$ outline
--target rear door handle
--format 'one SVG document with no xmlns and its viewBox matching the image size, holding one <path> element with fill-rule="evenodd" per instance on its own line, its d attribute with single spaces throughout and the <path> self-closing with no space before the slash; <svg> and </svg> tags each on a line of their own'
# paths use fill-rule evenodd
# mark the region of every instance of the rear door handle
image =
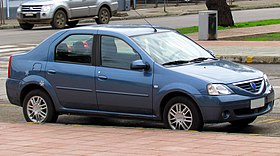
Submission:
<svg viewBox="0 0 280 156">
<path fill-rule="evenodd" d="M 103 80 L 107 80 L 108 78 L 107 77 L 103 75 L 100 75 L 99 74 L 98 79 Z"/>
<path fill-rule="evenodd" d="M 50 74 L 56 74 L 56 71 L 54 70 L 48 70 L 47 73 Z"/>
</svg>

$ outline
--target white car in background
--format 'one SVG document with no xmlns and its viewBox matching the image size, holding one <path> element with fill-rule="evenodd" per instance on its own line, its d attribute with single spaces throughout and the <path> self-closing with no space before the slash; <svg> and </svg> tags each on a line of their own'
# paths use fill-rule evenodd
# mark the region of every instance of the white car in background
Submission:
<svg viewBox="0 0 280 156">
<path fill-rule="evenodd" d="M 17 19 L 22 29 L 29 30 L 33 28 L 35 24 L 50 24 L 53 28 L 58 29 L 63 29 L 66 25 L 73 27 L 77 25 L 80 19 L 89 18 L 95 18 L 97 24 L 105 24 L 109 23 L 111 17 L 117 12 L 118 4 L 118 0 L 31 0 L 33 1 L 28 1 L 21 4 L 17 10 Z"/>
</svg>

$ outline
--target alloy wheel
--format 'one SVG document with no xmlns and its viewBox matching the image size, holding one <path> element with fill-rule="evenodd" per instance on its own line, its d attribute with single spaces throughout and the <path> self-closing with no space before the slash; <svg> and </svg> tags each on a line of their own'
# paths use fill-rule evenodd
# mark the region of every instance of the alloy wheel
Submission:
<svg viewBox="0 0 280 156">
<path fill-rule="evenodd" d="M 191 111 L 189 107 L 182 103 L 176 103 L 169 109 L 168 114 L 168 120 L 170 127 L 174 130 L 189 130 L 191 127 L 193 123 L 193 116 Z"/>
<path fill-rule="evenodd" d="M 46 118 L 48 114 L 48 107 L 46 102 L 42 97 L 38 96 L 34 96 L 30 98 L 27 104 L 27 112 L 29 119 L 33 122 L 38 123 L 42 123 Z"/>
</svg>

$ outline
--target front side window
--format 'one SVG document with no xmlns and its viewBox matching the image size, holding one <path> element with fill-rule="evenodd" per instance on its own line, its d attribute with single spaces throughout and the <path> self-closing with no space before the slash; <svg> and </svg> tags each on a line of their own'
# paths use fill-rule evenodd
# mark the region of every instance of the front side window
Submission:
<svg viewBox="0 0 280 156">
<path fill-rule="evenodd" d="M 164 33 L 160 33 L 144 35 L 132 37 L 134 41 L 136 41 L 139 46 L 146 51 L 146 53 L 152 57 L 154 61 L 160 64 L 163 64 L 169 62 L 181 60 L 189 61 L 198 58 L 212 58 L 214 57 L 201 47 L 186 37 L 174 32 L 162 32 Z"/>
<path fill-rule="evenodd" d="M 106 36 L 102 36 L 101 39 L 101 65 L 107 67 L 117 68 L 126 69 L 130 69 L 130 65 L 133 61 L 141 59 L 141 58 L 138 53 L 125 42 L 122 40 L 114 37 Z"/>
<path fill-rule="evenodd" d="M 65 39 L 59 44 L 57 45 L 55 53 L 55 61 L 70 63 L 87 64 L 91 64 L 92 56 L 93 39 L 93 35 L 72 35 L 70 36 L 69 36 Z"/>
</svg>

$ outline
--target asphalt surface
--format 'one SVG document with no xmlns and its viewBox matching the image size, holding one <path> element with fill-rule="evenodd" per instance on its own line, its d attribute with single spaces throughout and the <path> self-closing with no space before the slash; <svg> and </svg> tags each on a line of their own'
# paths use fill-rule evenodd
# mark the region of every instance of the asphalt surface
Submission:
<svg viewBox="0 0 280 156">
<path fill-rule="evenodd" d="M 205 124 L 203 131 L 216 132 L 220 132 L 244 134 L 252 135 L 273 136 L 280 137 L 280 82 L 280 64 L 249 64 L 252 66 L 267 73 L 269 77 L 271 84 L 275 86 L 276 96 L 275 106 L 273 111 L 263 116 L 258 117 L 254 123 L 247 127 L 243 128 L 233 126 L 228 123 L 214 124 Z M 63 115 L 58 118 L 57 124 L 63 124 L 86 125 L 95 125 L 109 127 L 115 126 L 120 127 L 145 128 L 155 128 L 160 129 L 164 128 L 163 124 L 159 122 L 142 120 L 120 119 L 106 118 L 86 116 Z M 5 99 L 4 103 L 3 100 L 0 105 L 0 122 L 19 123 L 25 122 L 23 117 L 22 108 L 17 106 L 11 105 Z M 5 69 L 0 69 L 1 73 L 5 73 L 1 77 L 0 81 L 2 87 L 6 81 L 4 77 L 6 72 Z M 3 87 L 1 88 L 1 94 L 5 94 Z"/>
<path fill-rule="evenodd" d="M 9 29 L 1 30 L 1 34 L 0 41 L 1 45 L 18 43 L 39 43 L 52 34 L 59 30 L 54 30 L 49 26 L 44 27 L 38 27 L 28 31 L 20 29 Z M 232 11 L 235 22 L 255 21 L 259 20 L 270 19 L 278 19 L 280 12 L 280 8 L 271 8 L 267 9 L 256 9 L 252 10 Z M 195 15 L 175 16 L 162 17 L 152 18 L 147 19 L 151 24 L 161 26 L 174 28 L 187 27 L 198 25 L 198 16 L 196 13 Z M 144 20 L 138 19 L 134 19 L 132 20 L 113 21 L 109 24 L 148 24 Z M 79 26 L 96 24 L 94 23 L 88 23 L 86 24 L 79 24 Z"/>
<path fill-rule="evenodd" d="M 280 65 L 274 64 L 261 64 L 255 65 L 251 64 L 250 66 L 257 68 L 267 73 L 273 86 L 275 86 L 276 98 L 274 110 L 269 114 L 259 117 L 252 125 L 245 128 L 234 127 L 227 123 L 217 124 L 206 124 L 203 131 L 226 132 L 231 133 L 243 133 L 253 135 L 280 136 L 280 101 Z M 130 127 L 143 128 L 141 127 L 150 128 L 163 128 L 163 124 L 157 122 L 138 120 L 118 119 L 75 116 L 70 116 L 64 115 L 59 117 L 58 124 L 71 124 L 94 125 L 111 126 Z M 48 36 L 59 30 L 54 30 L 49 27 L 41 27 L 30 31 L 25 31 L 18 29 L 1 30 L 0 45 L 27 43 L 38 43 L 45 39 Z M 22 108 L 8 104 L 5 91 L 5 80 L 7 76 L 7 68 L 0 68 L 0 122 L 5 122 L 18 123 L 25 122 L 22 112 Z M 276 8 L 272 9 L 251 10 L 241 11 L 237 11 L 233 12 L 235 21 L 237 22 L 248 21 L 252 21 L 264 19 L 279 18 L 280 8 Z M 197 15 L 189 15 L 187 16 L 166 17 L 156 18 L 149 18 L 148 20 L 153 24 L 158 25 L 162 25 L 175 28 L 178 27 L 185 27 L 197 25 Z M 138 20 L 114 21 L 110 24 L 147 24 L 142 21 L 138 19 Z"/>
</svg>

